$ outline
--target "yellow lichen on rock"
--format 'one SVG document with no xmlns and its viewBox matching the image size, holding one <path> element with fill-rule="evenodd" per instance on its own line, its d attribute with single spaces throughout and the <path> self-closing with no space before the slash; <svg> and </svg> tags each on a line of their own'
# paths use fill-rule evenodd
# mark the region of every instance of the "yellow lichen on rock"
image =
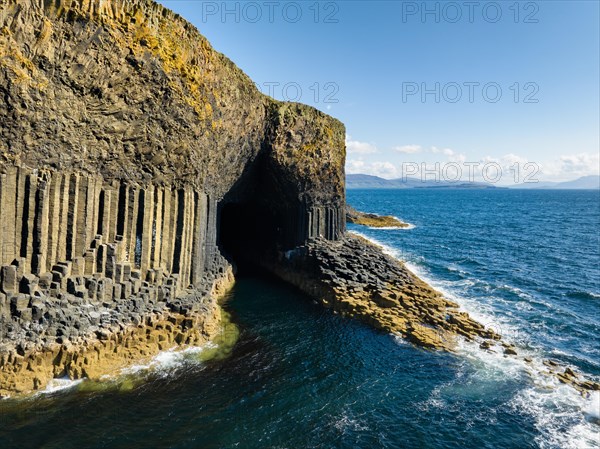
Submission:
<svg viewBox="0 0 600 449">
<path fill-rule="evenodd" d="M 234 279 L 231 268 L 219 279 L 214 282 L 211 296 L 200 312 L 192 312 L 184 314 L 167 310 L 149 315 L 138 325 L 118 325 L 108 329 L 103 327 L 94 334 L 73 342 L 57 343 L 20 353 L 16 351 L 3 353 L 0 359 L 0 397 L 28 394 L 42 389 L 54 378 L 67 377 L 73 380 L 85 378 L 98 381 L 101 377 L 116 375 L 122 369 L 132 365 L 146 362 L 160 352 L 171 349 L 200 346 L 212 341 L 215 345 L 203 359 L 226 355 L 237 339 L 238 332 L 236 326 L 230 322 L 229 317 L 221 308 L 216 300 L 221 298 L 233 287 Z"/>
<path fill-rule="evenodd" d="M 409 227 L 410 225 L 401 221 L 397 218 L 392 216 L 385 216 L 369 213 L 360 212 L 349 206 L 346 206 L 346 221 L 349 223 L 357 224 L 370 227 L 375 227 L 380 228 L 384 227 L 403 228 Z"/>
<path fill-rule="evenodd" d="M 6 354 L 0 361 L 0 395 L 26 394 L 44 388 L 49 381 L 55 378 L 66 376 L 73 380 L 83 378 L 98 379 L 102 376 L 114 374 L 121 369 L 146 360 L 161 351 L 180 346 L 196 346 L 204 344 L 215 337 L 220 327 L 221 312 L 218 306 L 214 305 L 209 313 L 195 316 L 186 316 L 174 313 L 163 313 L 148 317 L 143 324 L 119 330 L 98 330 L 98 335 L 77 343 L 56 344 L 21 355 L 17 354 Z"/>
<path fill-rule="evenodd" d="M 438 292 L 406 269 L 401 262 L 384 254 L 379 247 L 358 236 L 349 236 L 338 242 L 312 242 L 294 259 L 279 259 L 278 264 L 268 267 L 283 279 L 297 286 L 327 307 L 343 315 L 358 319 L 376 328 L 403 337 L 421 347 L 452 351 L 455 347 L 458 335 L 470 340 L 483 339 L 499 340 L 499 336 L 492 330 L 486 328 L 459 309 L 458 305 L 446 299 Z"/>
</svg>

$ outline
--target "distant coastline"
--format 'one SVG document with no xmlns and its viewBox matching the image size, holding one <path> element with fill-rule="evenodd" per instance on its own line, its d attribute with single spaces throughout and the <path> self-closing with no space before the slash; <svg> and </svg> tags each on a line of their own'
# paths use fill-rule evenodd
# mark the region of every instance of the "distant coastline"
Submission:
<svg viewBox="0 0 600 449">
<path fill-rule="evenodd" d="M 600 189 L 600 176 L 592 175 L 579 178 L 575 180 L 563 182 L 544 182 L 517 184 L 509 186 L 498 186 L 491 183 L 479 182 L 464 182 L 436 180 L 425 180 L 409 177 L 393 179 L 387 179 L 376 176 L 363 174 L 348 174 L 346 177 L 346 189 L 353 189 L 462 189 L 492 189 L 499 190 L 512 189 L 535 190 L 549 190 L 553 189 L 562 190 L 595 190 Z"/>
</svg>

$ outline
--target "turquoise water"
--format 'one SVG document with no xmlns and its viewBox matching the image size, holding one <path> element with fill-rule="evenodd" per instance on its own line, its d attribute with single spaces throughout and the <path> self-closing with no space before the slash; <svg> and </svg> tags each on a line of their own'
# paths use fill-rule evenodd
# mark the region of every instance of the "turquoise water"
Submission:
<svg viewBox="0 0 600 449">
<path fill-rule="evenodd" d="M 240 329 L 240 339 L 227 358 L 203 362 L 193 353 L 181 358 L 165 354 L 151 371 L 143 371 L 144 383 L 94 392 L 82 385 L 22 402 L 1 402 L 0 447 L 66 448 L 99 447 L 134 448 L 164 447 L 187 448 L 569 448 L 598 447 L 600 425 L 590 422 L 598 412 L 600 397 L 582 398 L 569 387 L 559 385 L 523 363 L 482 351 L 475 345 L 463 344 L 455 355 L 425 351 L 326 311 L 298 292 L 272 280 L 244 278 L 238 284 L 226 305 Z M 530 355 L 536 367 L 547 356 L 571 365 L 591 376 L 600 376 L 600 241 L 600 193 L 581 191 L 541 191 L 408 190 L 402 191 L 349 191 L 349 203 L 362 210 L 395 215 L 415 226 L 407 230 L 376 230 L 353 225 L 351 229 L 385 245 L 388 251 L 406 260 L 409 267 L 517 345 L 520 353 Z"/>
</svg>

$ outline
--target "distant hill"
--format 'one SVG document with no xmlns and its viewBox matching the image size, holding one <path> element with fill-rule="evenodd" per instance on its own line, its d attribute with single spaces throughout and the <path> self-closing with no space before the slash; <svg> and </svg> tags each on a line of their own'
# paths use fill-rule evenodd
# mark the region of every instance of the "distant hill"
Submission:
<svg viewBox="0 0 600 449">
<path fill-rule="evenodd" d="M 590 175 L 588 176 L 581 177 L 575 180 L 563 182 L 546 182 L 522 184 L 511 186 L 511 188 L 526 189 L 572 189 L 570 190 L 579 189 L 600 189 L 600 176 L 596 175 Z"/>
<path fill-rule="evenodd" d="M 348 174 L 346 177 L 346 187 L 349 189 L 394 189 L 417 188 L 437 188 L 446 189 L 459 188 L 463 189 L 465 188 L 484 189 L 507 188 L 503 186 L 499 187 L 492 184 L 479 182 L 454 182 L 442 181 L 438 182 L 431 180 L 423 181 L 417 178 L 395 179 L 390 180 L 371 175 L 361 174 Z M 592 175 L 579 178 L 575 180 L 563 182 L 550 182 L 528 183 L 508 186 L 508 188 L 515 189 L 562 189 L 566 190 L 585 189 L 600 189 L 600 176 L 596 175 Z"/>
<path fill-rule="evenodd" d="M 391 180 L 384 179 L 376 176 L 361 174 L 346 174 L 346 188 L 391 188 L 395 187 Z M 398 187 L 404 187 L 403 185 Z"/>
<path fill-rule="evenodd" d="M 432 180 L 423 181 L 417 178 L 402 178 L 389 180 L 375 176 L 363 174 L 348 174 L 346 177 L 346 187 L 349 189 L 394 189 L 417 188 L 442 188 L 446 189 L 453 188 L 475 188 L 480 189 L 497 188 L 491 184 L 476 182 L 455 182 L 441 181 L 439 182 Z"/>
</svg>

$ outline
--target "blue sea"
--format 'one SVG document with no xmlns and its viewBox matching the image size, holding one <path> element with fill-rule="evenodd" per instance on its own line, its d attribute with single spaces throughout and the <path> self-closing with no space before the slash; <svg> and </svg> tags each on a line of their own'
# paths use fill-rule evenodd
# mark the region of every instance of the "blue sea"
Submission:
<svg viewBox="0 0 600 449">
<path fill-rule="evenodd" d="M 600 379 L 600 191 L 468 190 L 409 189 L 405 190 L 349 190 L 348 203 L 360 210 L 396 216 L 413 225 L 408 229 L 374 229 L 351 225 L 349 229 L 381 244 L 391 254 L 405 261 L 409 268 L 516 346 L 519 353 L 533 359 L 530 363 L 481 350 L 476 344 L 461 343 L 455 354 L 426 351 L 325 310 L 297 291 L 273 279 L 241 278 L 225 305 L 241 334 L 229 353 L 207 361 L 202 355 L 215 348 L 199 348 L 180 354 L 165 352 L 145 367 L 135 367 L 102 388 L 86 386 L 85 382 L 63 389 L 59 386 L 24 402 L 8 400 L 0 402 L 0 448 L 17 448 L 461 448 L 600 448 L 599 393 L 586 398 L 544 373 L 543 359 L 555 359 L 596 380 Z"/>
</svg>

